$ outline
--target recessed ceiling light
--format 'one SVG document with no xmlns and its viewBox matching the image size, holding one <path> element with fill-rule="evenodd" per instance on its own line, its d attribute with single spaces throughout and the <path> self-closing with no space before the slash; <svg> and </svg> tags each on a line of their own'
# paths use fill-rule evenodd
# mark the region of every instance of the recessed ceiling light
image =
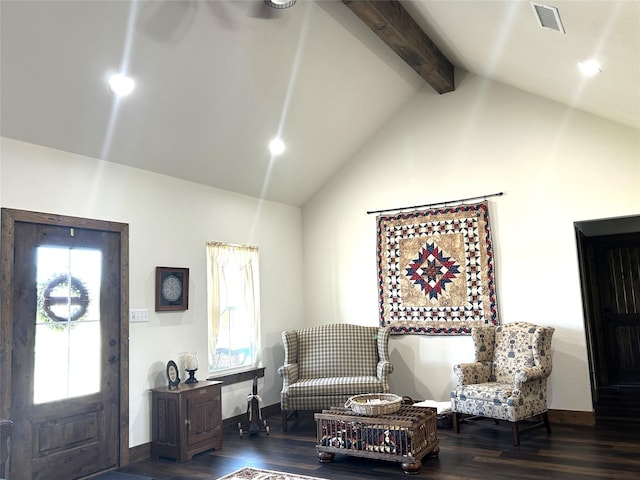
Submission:
<svg viewBox="0 0 640 480">
<path fill-rule="evenodd" d="M 579 62 L 578 65 L 580 72 L 585 76 L 590 77 L 599 74 L 601 70 L 600 64 L 595 60 L 588 60 L 583 62 Z"/>
<path fill-rule="evenodd" d="M 274 138 L 270 143 L 269 145 L 269 149 L 272 155 L 276 156 L 279 155 L 283 153 L 285 149 L 285 145 L 283 141 L 279 138 Z"/>
<path fill-rule="evenodd" d="M 131 93 L 135 85 L 135 83 L 133 79 L 127 76 L 120 74 L 115 74 L 110 77 L 109 81 L 109 85 L 112 92 L 118 96 L 125 96 Z"/>
</svg>

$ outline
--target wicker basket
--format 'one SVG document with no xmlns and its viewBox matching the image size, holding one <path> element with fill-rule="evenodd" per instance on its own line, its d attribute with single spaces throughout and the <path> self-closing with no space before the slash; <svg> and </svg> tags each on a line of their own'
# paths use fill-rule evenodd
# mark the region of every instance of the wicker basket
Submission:
<svg viewBox="0 0 640 480">
<path fill-rule="evenodd" d="M 394 394 L 383 394 L 368 394 L 356 395 L 349 398 L 345 404 L 345 408 L 349 408 L 355 413 L 373 416 L 396 413 L 400 408 L 403 401 L 402 397 Z"/>
</svg>

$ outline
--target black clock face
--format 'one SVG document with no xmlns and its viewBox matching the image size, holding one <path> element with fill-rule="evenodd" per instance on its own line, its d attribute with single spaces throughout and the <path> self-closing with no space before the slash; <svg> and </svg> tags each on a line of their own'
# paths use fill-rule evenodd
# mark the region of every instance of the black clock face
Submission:
<svg viewBox="0 0 640 480">
<path fill-rule="evenodd" d="M 175 302 L 179 301 L 182 295 L 182 281 L 175 274 L 170 274 L 163 279 L 162 284 L 161 292 L 164 299 L 169 302 Z"/>
</svg>

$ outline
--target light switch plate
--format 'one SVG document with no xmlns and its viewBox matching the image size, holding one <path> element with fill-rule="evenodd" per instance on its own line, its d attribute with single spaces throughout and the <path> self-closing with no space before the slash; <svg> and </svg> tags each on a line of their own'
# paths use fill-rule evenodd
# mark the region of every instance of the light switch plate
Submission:
<svg viewBox="0 0 640 480">
<path fill-rule="evenodd" d="M 144 322 L 148 322 L 148 309 L 131 309 L 130 312 L 130 322 L 133 323 Z"/>
</svg>

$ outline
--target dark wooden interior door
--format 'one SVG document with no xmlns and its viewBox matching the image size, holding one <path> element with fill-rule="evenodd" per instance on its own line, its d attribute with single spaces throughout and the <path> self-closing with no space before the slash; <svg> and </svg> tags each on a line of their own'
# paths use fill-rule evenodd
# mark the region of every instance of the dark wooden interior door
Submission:
<svg viewBox="0 0 640 480">
<path fill-rule="evenodd" d="M 11 444 L 11 463 L 9 479 L 76 479 L 119 465 L 120 425 L 120 338 L 121 312 L 120 237 L 116 232 L 33 223 L 16 222 L 15 226 L 13 299 L 11 419 L 16 423 Z"/>
<path fill-rule="evenodd" d="M 583 286 L 586 290 L 586 315 L 589 320 L 587 325 L 594 390 L 594 404 L 597 418 L 609 418 L 640 419 L 640 233 L 579 237 L 579 243 L 582 249 Z"/>
<path fill-rule="evenodd" d="M 596 253 L 598 277 L 607 280 L 602 282 L 601 295 L 601 313 L 605 353 L 607 360 L 607 383 L 614 385 L 640 385 L 640 236 L 627 236 L 614 240 L 606 238 L 596 242 Z"/>
</svg>

